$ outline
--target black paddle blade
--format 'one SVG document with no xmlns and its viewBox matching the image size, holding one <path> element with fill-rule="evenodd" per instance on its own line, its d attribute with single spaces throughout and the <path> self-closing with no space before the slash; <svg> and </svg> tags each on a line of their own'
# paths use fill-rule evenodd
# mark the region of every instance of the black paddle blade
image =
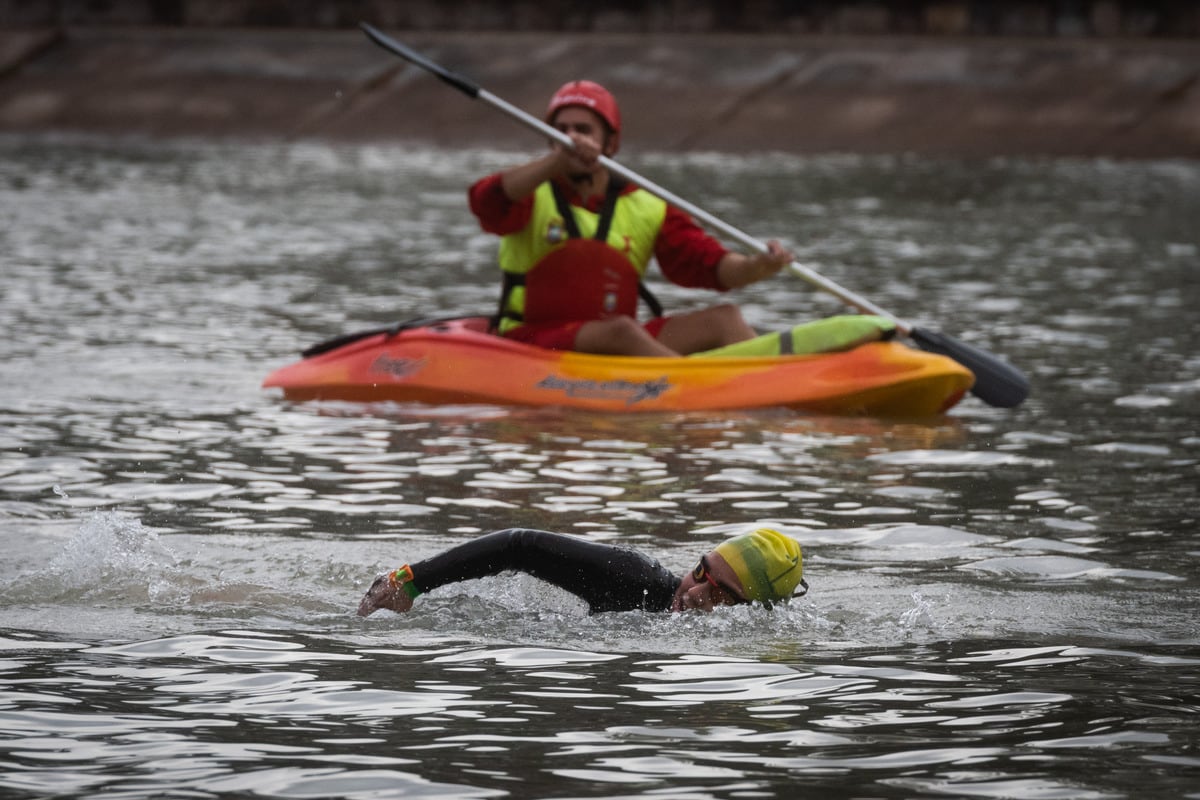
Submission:
<svg viewBox="0 0 1200 800">
<path fill-rule="evenodd" d="M 1009 365 L 993 355 L 943 334 L 919 328 L 914 328 L 908 333 L 921 349 L 947 356 L 970 369 L 975 374 L 975 383 L 971 392 L 989 405 L 1002 408 L 1016 407 L 1026 399 L 1030 390 L 1029 380 L 1021 371 Z"/>
<path fill-rule="evenodd" d="M 364 22 L 360 22 L 360 27 L 370 39 L 381 47 L 388 50 L 436 76 L 443 81 L 473 98 L 477 97 L 480 91 L 479 87 L 466 77 L 445 68 L 412 49 L 383 33 L 373 26 Z"/>
</svg>

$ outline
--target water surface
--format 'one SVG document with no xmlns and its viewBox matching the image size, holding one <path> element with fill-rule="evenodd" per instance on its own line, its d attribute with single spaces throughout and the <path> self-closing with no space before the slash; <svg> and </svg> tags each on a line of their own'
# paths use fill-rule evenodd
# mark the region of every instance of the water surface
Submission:
<svg viewBox="0 0 1200 800">
<path fill-rule="evenodd" d="M 847 419 L 782 412 L 615 416 L 542 409 L 287 403 L 258 388 L 263 376 L 321 338 L 414 316 L 486 311 L 495 303 L 494 239 L 479 232 L 465 207 L 465 185 L 524 154 L 391 148 L 5 139 L 1 140 L 0 322 L 8 333 L 0 364 L 0 779 L 5 796 L 520 797 L 792 797 L 799 788 L 835 796 L 1080 798 L 1196 796 L 1200 642 L 1196 492 L 1198 473 L 1200 167 L 1189 162 L 1020 161 L 960 162 L 902 158 L 630 155 L 628 164 L 757 236 L 782 238 L 805 263 L 899 315 L 991 349 L 1030 372 L 1035 392 L 1019 410 L 994 410 L 971 398 L 940 420 Z M 536 526 L 641 548 L 681 571 L 726 535 L 769 523 L 802 541 L 811 594 L 785 609 L 727 608 L 710 615 L 587 614 L 575 598 L 524 576 L 501 576 L 433 591 L 408 616 L 353 617 L 357 599 L 375 573 L 501 526 Z M 842 310 L 795 278 L 782 276 L 731 295 L 762 330 Z M 713 298 L 654 283 L 672 308 L 694 307 Z"/>
</svg>

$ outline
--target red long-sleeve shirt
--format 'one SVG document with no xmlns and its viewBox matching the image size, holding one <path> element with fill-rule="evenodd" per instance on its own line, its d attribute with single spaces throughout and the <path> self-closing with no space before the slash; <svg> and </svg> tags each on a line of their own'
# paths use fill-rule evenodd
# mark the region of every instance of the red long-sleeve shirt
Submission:
<svg viewBox="0 0 1200 800">
<path fill-rule="evenodd" d="M 718 281 L 717 265 L 728 250 L 696 224 L 689 215 L 668 204 L 665 218 L 655 244 L 654 255 L 664 276 L 676 284 L 691 288 L 706 288 L 725 291 Z M 499 172 L 477 181 L 469 190 L 469 204 L 484 231 L 502 236 L 521 231 L 530 222 L 533 204 L 533 195 L 514 202 L 504 191 Z M 575 192 L 567 190 L 570 203 L 597 213 L 604 198 L 598 196 L 585 203 Z M 632 192 L 636 187 L 628 184 L 621 193 Z"/>
</svg>

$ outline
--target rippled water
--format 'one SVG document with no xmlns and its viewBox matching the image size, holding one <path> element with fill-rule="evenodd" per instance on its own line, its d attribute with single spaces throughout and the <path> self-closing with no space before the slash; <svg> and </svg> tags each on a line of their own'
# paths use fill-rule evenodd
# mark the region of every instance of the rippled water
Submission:
<svg viewBox="0 0 1200 800">
<path fill-rule="evenodd" d="M 494 240 L 478 232 L 464 205 L 464 185 L 519 154 L 288 144 L 251 146 L 0 139 L 0 319 L 7 334 L 0 364 L 0 793 L 5 796 L 520 797 L 723 798 L 825 796 L 1083 798 L 1200 796 L 1200 622 L 1197 519 L 1200 164 L 1059 161 L 966 163 L 896 158 L 632 155 L 627 163 L 754 234 L 783 237 L 807 263 L 896 313 L 1000 352 L 1032 375 L 1035 395 L 1014 412 L 967 400 L 947 418 L 919 423 L 764 412 L 630 417 L 487 407 L 290 405 L 258 389 L 262 377 L 306 345 L 341 332 L 423 314 L 490 310 L 495 298 Z M 729 532 L 775 524 L 804 542 L 810 595 L 786 609 L 724 608 L 711 615 L 586 614 L 576 599 L 526 577 L 507 576 L 444 588 L 422 598 L 410 616 L 351 614 L 372 574 L 499 526 L 535 526 L 633 545 L 681 571 Z M 838 310 L 837 303 L 784 276 L 736 294 L 754 324 L 767 329 Z M 655 285 L 675 308 L 711 298 Z"/>
</svg>

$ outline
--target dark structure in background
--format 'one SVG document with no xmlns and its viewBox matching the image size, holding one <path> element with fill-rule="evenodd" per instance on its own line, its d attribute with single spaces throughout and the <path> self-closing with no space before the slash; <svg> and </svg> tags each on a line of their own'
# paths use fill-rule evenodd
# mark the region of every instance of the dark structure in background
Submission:
<svg viewBox="0 0 1200 800">
<path fill-rule="evenodd" d="M 1200 159 L 1200 3 L 1195 0 L 841 0 L 615 0 L 137 0 L 0 0 L 0 135 L 76 134 L 106 136 L 294 139 L 525 148 L 537 143 L 526 130 L 375 47 L 356 27 L 360 19 L 371 22 L 521 108 L 540 109 L 555 86 L 584 74 L 618 95 L 638 148 L 665 151 L 916 154 L 979 158 L 999 155 Z"/>
<path fill-rule="evenodd" d="M 425 31 L 544 31 L 624 33 L 780 33 L 803 34 L 1082 37 L 1200 37 L 1200 4 L 1192 0 L 834 0 L 609 0 L 597 3 L 574 0 L 0 0 L 0 28 L 118 25 L 205 27 L 339 28 L 367 20 L 384 27 Z"/>
</svg>

